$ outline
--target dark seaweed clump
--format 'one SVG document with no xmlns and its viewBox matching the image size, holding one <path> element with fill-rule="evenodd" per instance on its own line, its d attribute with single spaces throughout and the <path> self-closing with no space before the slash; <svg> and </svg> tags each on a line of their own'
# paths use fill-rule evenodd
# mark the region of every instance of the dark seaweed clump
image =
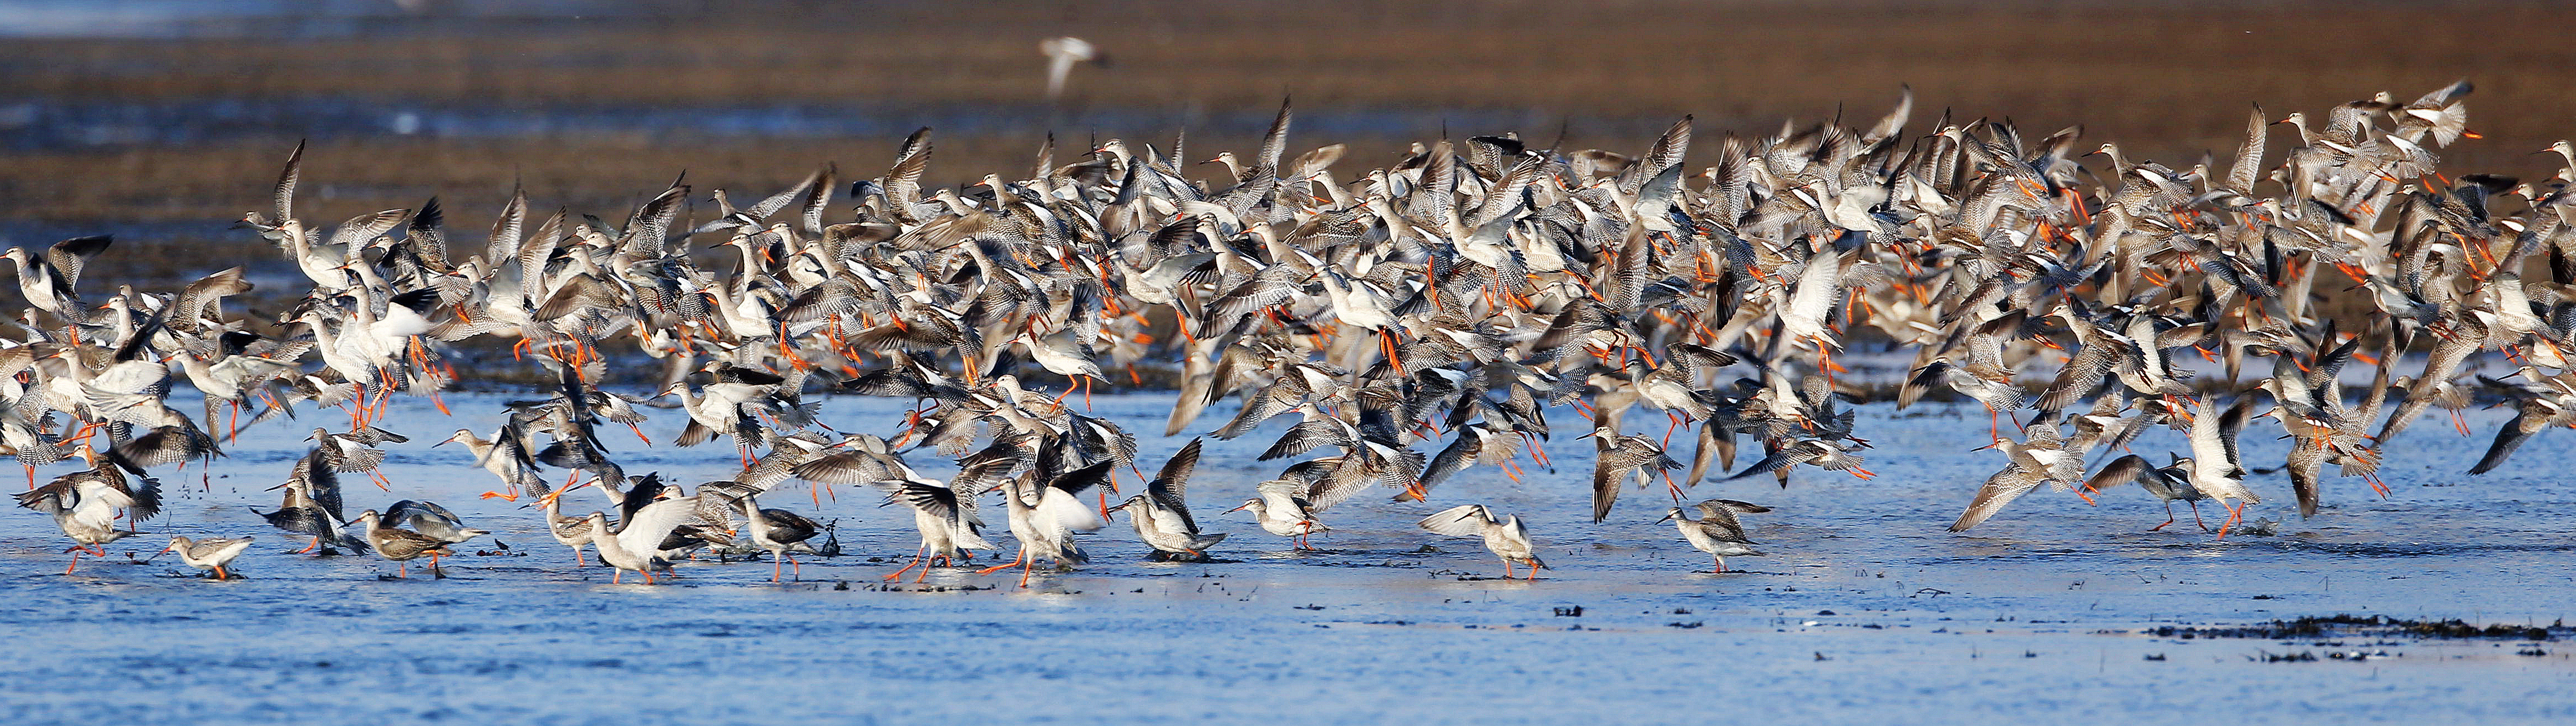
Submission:
<svg viewBox="0 0 2576 726">
<path fill-rule="evenodd" d="M 2157 636 L 2179 638 L 2299 639 L 2325 637 L 2408 637 L 2422 639 L 2479 639 L 2549 641 L 2562 636 L 2576 635 L 2576 630 L 2559 621 L 2547 626 L 2493 624 L 2481 626 L 2458 620 L 2418 620 L 2375 615 L 2366 617 L 2346 614 L 2312 616 L 2248 626 L 2199 628 L 2171 626 L 2160 626 L 2148 631 Z"/>
</svg>

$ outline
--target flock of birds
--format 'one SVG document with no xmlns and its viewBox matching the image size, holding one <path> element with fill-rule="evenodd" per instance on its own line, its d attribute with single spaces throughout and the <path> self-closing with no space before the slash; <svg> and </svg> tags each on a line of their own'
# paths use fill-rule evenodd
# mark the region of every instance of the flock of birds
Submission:
<svg viewBox="0 0 2576 726">
<path fill-rule="evenodd" d="M 2431 408 L 2471 405 L 2463 364 L 2494 349 L 2517 368 L 2484 382 L 2519 410 L 2474 472 L 2489 471 L 2537 431 L 2576 423 L 2576 381 L 2565 345 L 2576 323 L 2576 201 L 2565 182 L 2438 174 L 2434 148 L 2467 137 L 2464 81 L 2406 102 L 2384 95 L 2274 122 L 2256 108 L 2232 163 L 2176 168 L 2081 143 L 2075 127 L 2032 140 L 2007 122 L 1942 120 L 1909 136 L 1910 93 L 1873 125 L 1791 125 L 1764 139 L 1724 135 L 1696 166 L 1688 117 L 1635 157 L 1490 135 L 1420 144 L 1389 167 L 1339 176 L 1340 144 L 1290 155 L 1287 105 L 1251 155 L 1217 154 L 1214 180 L 1196 181 L 1182 149 L 1108 139 L 1060 162 L 1051 139 L 1026 178 L 926 189 L 930 130 L 911 136 L 883 175 L 844 186 L 833 166 L 744 207 L 718 190 L 703 222 L 678 181 L 616 224 L 511 198 L 479 246 L 459 250 L 437 200 L 317 229 L 295 215 L 302 147 L 287 162 L 270 208 L 242 218 L 312 283 L 282 314 L 224 309 L 252 287 L 236 267 L 164 294 L 122 288 L 94 305 L 80 273 L 110 242 L 101 236 L 8 253 L 30 308 L 0 354 L 0 444 L 27 466 L 30 491 L 17 497 L 94 556 L 160 509 L 154 469 L 217 457 L 234 434 L 302 406 L 344 408 L 346 430 L 316 429 L 265 520 L 320 549 L 364 550 L 404 563 L 481 534 L 435 503 L 408 501 L 344 517 L 340 477 L 374 473 L 400 435 L 374 425 L 396 396 L 434 396 L 459 376 L 451 360 L 468 340 L 503 342 L 553 371 L 552 395 L 514 403 L 498 431 L 452 434 L 501 485 L 486 497 L 529 498 L 558 543 L 649 581 L 692 553 L 769 554 L 778 571 L 814 548 L 815 521 L 759 500 L 787 482 L 872 486 L 913 513 L 922 544 L 897 578 L 995 550 L 980 509 L 998 491 L 1019 555 L 983 571 L 1085 562 L 1080 536 L 1123 511 L 1159 558 L 1201 559 L 1224 538 L 1195 520 L 1185 494 L 1202 446 L 1194 441 L 1145 477 L 1134 434 L 1068 396 L 1138 365 L 1176 367 L 1180 389 L 1163 435 L 1248 436 L 1273 417 L 1296 420 L 1259 459 L 1297 459 L 1236 508 L 1301 549 L 1329 510 L 1367 492 L 1425 503 L 1485 469 L 1523 485 L 1521 457 L 1545 465 L 1551 438 L 1593 448 L 1592 519 L 1610 518 L 1624 489 L 1663 483 L 1680 537 L 1715 560 L 1758 553 L 1738 516 L 1770 510 L 1727 498 L 1685 504 L 1685 489 L 1711 478 L 1788 477 L 1801 466 L 1870 477 L 1852 405 L 1866 396 L 1834 360 L 1850 344 L 1913 354 L 1896 406 L 1944 389 L 1984 404 L 2001 469 L 1978 488 L 1951 530 L 1970 530 L 2044 485 L 2083 496 L 2132 481 L 2170 506 L 2212 499 L 2229 509 L 2219 539 L 2260 501 L 2235 442 L 2253 418 L 2272 418 L 2295 442 L 2281 467 L 2303 517 L 2318 510 L 2328 465 L 2368 482 L 2396 437 Z M 729 438 L 741 465 L 731 479 L 687 486 L 620 468 L 600 429 L 636 425 L 654 408 L 685 413 L 681 447 Z M 1544 568 L 1522 520 L 1471 502 L 1427 515 L 1423 530 L 1481 540 L 1512 571 Z M 886 435 L 834 431 L 805 396 L 820 391 L 913 399 L 915 407 Z M 600 388 L 609 361 L 661 360 L 667 385 L 649 399 Z M 250 540 L 173 538 L 168 549 L 219 576 Z M 2188 432 L 2189 456 L 2103 458 L 2159 425 Z M 611 511 L 566 514 L 564 496 L 593 488 Z M 69 457 L 86 467 L 38 487 L 36 468 Z M 1622 425 L 1639 407 L 1667 417 L 1660 435 Z M 2294 128 L 2286 158 L 2266 162 L 2275 122 Z M 2344 388 L 2353 362 L 2376 369 L 2357 402 Z M 172 407 L 179 379 L 204 398 L 198 416 Z M 955 476 L 928 477 L 906 460 L 953 459 Z M 1201 414 L 1230 396 L 1241 403 L 1211 431 Z M 1570 403 L 1583 417 L 1573 438 L 1549 414 Z M 2177 356 L 2205 357 L 2220 373 L 2193 377 Z M 1121 470 L 1142 490 L 1112 505 Z M 1763 455 L 1737 470 L 1737 446 L 1749 440 Z M 1038 370 L 1062 392 L 1031 389 Z"/>
</svg>

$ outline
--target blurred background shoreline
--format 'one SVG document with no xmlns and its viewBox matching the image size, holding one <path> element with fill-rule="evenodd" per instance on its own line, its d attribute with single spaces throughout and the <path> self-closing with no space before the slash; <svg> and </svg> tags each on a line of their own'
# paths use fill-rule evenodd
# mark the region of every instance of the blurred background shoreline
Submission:
<svg viewBox="0 0 2576 726">
<path fill-rule="evenodd" d="M 2010 118 L 2027 131 L 2084 125 L 2085 147 L 2112 140 L 2132 157 L 2188 166 L 2209 154 L 2228 159 L 2252 103 L 2274 118 L 2385 92 L 2409 98 L 2463 76 L 2476 82 L 2470 125 L 2488 138 L 2446 148 L 2444 169 L 2545 177 L 2560 162 L 2531 152 L 2574 133 L 2576 86 L 2563 82 L 2576 10 L 2544 3 L 1798 2 L 1355 2 L 761 2 L 410 0 L 103 2 L 0 0 L 0 129 L 0 246 L 39 245 L 77 234 L 116 233 L 129 251 L 101 262 L 121 279 L 181 278 L 275 254 L 228 223 L 262 204 L 276 168 L 299 139 L 311 139 L 302 209 L 320 224 L 440 196 L 460 229 L 476 230 L 520 182 L 538 203 L 617 219 L 685 171 L 701 208 L 711 188 L 762 196 L 834 162 L 845 179 L 878 176 L 902 137 L 923 125 L 937 129 L 928 183 L 1027 176 L 1050 133 L 1061 164 L 1113 136 L 1167 150 L 1186 132 L 1188 162 L 1251 148 L 1283 97 L 1296 102 L 1290 153 L 1342 142 L 1344 177 L 1397 161 L 1414 140 L 1512 132 L 1535 143 L 1636 152 L 1679 115 L 1694 114 L 1704 146 L 1725 132 L 1754 137 L 1843 114 L 1874 119 L 1910 86 L 1919 100 L 1910 134 L 1928 134 L 1939 116 Z M 1074 66 L 1061 99 L 1047 99 L 1043 38 L 1085 37 L 1108 62 Z"/>
</svg>

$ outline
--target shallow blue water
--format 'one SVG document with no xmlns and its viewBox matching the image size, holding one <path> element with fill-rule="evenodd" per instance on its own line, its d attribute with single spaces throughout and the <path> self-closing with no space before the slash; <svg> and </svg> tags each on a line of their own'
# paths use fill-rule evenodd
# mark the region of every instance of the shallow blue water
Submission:
<svg viewBox="0 0 2576 726">
<path fill-rule="evenodd" d="M 2343 720 L 2542 721 L 2576 716 L 2576 666 L 2550 642 L 2530 657 L 2519 642 L 2176 640 L 2137 633 L 2160 624 L 2239 624 L 2334 612 L 2546 624 L 2567 614 L 2571 580 L 2563 514 L 2576 495 L 2554 472 L 2568 432 L 2546 432 L 2502 472 L 2474 479 L 2458 475 L 2485 445 L 2425 421 L 2384 470 L 2397 496 L 2381 502 L 2355 480 L 2333 481 L 2318 519 L 2282 522 L 2279 536 L 2213 539 L 2184 523 L 2150 534 L 2160 509 L 2135 489 L 2113 490 L 2099 508 L 2045 489 L 1965 537 L 1941 531 L 2001 455 L 1966 451 L 1984 437 L 1982 410 L 1863 408 L 1875 482 L 1803 471 L 1785 491 L 1762 479 L 1700 485 L 1692 496 L 1730 496 L 1776 507 L 1747 521 L 1772 557 L 1732 559 L 1722 577 L 1663 524 L 1659 491 L 1631 492 L 1604 526 L 1587 522 L 1588 445 L 1561 441 L 1522 487 L 1484 469 L 1439 488 L 1431 506 L 1362 497 L 1324 517 L 1337 530 L 1302 555 L 1226 509 L 1280 466 L 1250 460 L 1285 424 L 1209 449 L 1190 490 L 1201 522 L 1232 534 L 1212 564 L 1147 563 L 1125 519 L 1088 538 L 1092 566 L 1031 581 L 939 569 L 925 585 L 882 586 L 915 545 L 907 516 L 850 487 L 816 506 L 801 483 L 763 501 L 834 521 L 850 557 L 808 560 L 800 583 L 769 584 L 766 563 L 685 562 L 675 585 L 615 585 L 539 533 L 533 513 L 473 496 L 494 484 L 455 447 L 426 447 L 457 427 L 493 427 L 498 397 L 455 395 L 452 420 L 421 404 L 400 404 L 389 426 L 416 439 L 393 449 L 391 493 L 350 481 L 351 510 L 414 497 L 444 502 L 524 556 L 453 557 L 447 579 L 380 580 L 390 565 L 367 557 L 310 558 L 257 518 L 313 422 L 252 431 L 206 479 L 172 473 L 169 512 L 111 551 L 146 556 L 166 533 L 260 536 L 231 583 L 183 578 L 170 557 L 147 565 L 91 562 L 62 577 L 62 539 L 35 513 L 0 512 L 0 714 L 11 724 L 127 719 L 177 723 L 416 721 L 668 722 L 989 720 L 1382 722 L 1391 720 L 1656 723 L 1715 718 L 1811 723 L 1941 722 L 1976 715 L 2166 721 L 2289 715 Z M 1535 583 L 1494 580 L 1498 564 L 1472 540 L 1435 538 L 1410 524 L 1428 510 L 1473 500 L 1528 518 L 1552 569 Z M 689 483 L 723 477 L 735 461 L 728 447 L 647 449 L 621 432 L 611 443 L 631 471 L 661 470 Z M 1187 440 L 1155 436 L 1169 394 L 1100 395 L 1096 407 L 1144 435 L 1147 470 Z M 834 398 L 825 419 L 847 428 L 898 416 L 906 402 Z M 2366 661 L 2258 662 L 2261 653 L 2382 653 Z M 2280 456 L 2259 425 L 2245 436 L 2251 462 Z M 2162 431 L 2137 446 L 2152 458 L 2180 440 Z M 668 414 L 645 427 L 658 441 L 680 423 Z M 2288 497 L 2280 477 L 2256 477 L 2258 491 Z M 2503 412 L 2480 412 L 2471 427 L 2490 430 Z M 2285 503 L 2248 516 L 2283 518 Z"/>
</svg>

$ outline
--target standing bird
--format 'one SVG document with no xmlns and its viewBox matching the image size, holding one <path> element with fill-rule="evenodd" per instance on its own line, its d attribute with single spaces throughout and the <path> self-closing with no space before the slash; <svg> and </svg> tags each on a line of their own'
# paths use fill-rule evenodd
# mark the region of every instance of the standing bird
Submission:
<svg viewBox="0 0 2576 726">
<path fill-rule="evenodd" d="M 483 497 L 513 500 L 523 492 L 542 497 L 547 491 L 547 483 L 537 475 L 535 457 L 528 447 L 524 432 L 517 425 L 506 425 L 490 440 L 484 440 L 469 429 L 462 429 L 432 447 L 455 443 L 463 444 L 479 465 L 505 483 L 506 492 L 486 492 Z"/>
<path fill-rule="evenodd" d="M 461 543 L 474 537 L 488 535 L 488 531 L 464 526 L 458 517 L 442 506 L 431 502 L 414 500 L 402 500 L 388 507 L 382 517 L 394 527 L 414 531 L 450 544 Z"/>
<path fill-rule="evenodd" d="M 1102 66 L 1108 65 L 1108 58 L 1099 52 L 1094 45 L 1080 38 L 1068 37 L 1056 37 L 1041 41 L 1038 50 L 1048 58 L 1046 96 L 1051 100 L 1059 98 L 1073 65 L 1086 62 Z"/>
<path fill-rule="evenodd" d="M 1019 585 L 1024 586 L 1037 558 L 1044 557 L 1055 561 L 1058 569 L 1067 569 L 1087 562 L 1087 555 L 1073 538 L 1074 533 L 1095 531 L 1106 524 L 1093 507 L 1082 502 L 1077 495 L 1084 490 L 1106 482 L 1115 461 L 1104 461 L 1063 474 L 1041 484 L 1034 475 L 1015 479 L 1004 487 L 1009 511 L 1009 529 L 1022 545 L 1015 561 L 979 570 L 977 574 L 988 574 L 1015 566 L 1024 569 Z"/>
<path fill-rule="evenodd" d="M 773 559 L 773 583 L 779 580 L 781 563 L 795 566 L 801 580 L 801 565 L 792 560 L 792 552 L 801 550 L 810 553 L 814 550 L 806 542 L 819 532 L 819 526 L 808 518 L 783 509 L 763 509 L 758 506 L 756 494 L 745 493 L 738 499 L 753 545 L 769 552 Z"/>
<path fill-rule="evenodd" d="M 103 558 L 106 552 L 98 546 L 135 534 L 130 525 L 158 514 L 160 500 L 157 483 L 147 477 L 140 487 L 130 486 L 120 470 L 114 465 L 64 475 L 43 486 L 15 496 L 20 507 L 51 514 L 63 534 L 75 540 L 76 546 L 63 551 L 74 555 L 64 574 L 76 572 L 78 556 L 83 552 Z M 77 451 L 78 456 L 96 467 L 101 455 L 84 444 Z M 121 516 L 129 518 L 128 529 L 116 529 L 115 520 Z"/>
<path fill-rule="evenodd" d="M 1287 479 L 1275 479 L 1261 483 L 1256 490 L 1259 495 L 1226 512 L 1250 511 L 1264 531 L 1274 535 L 1295 538 L 1294 547 L 1300 550 L 1313 549 L 1306 539 L 1314 532 L 1332 531 L 1315 519 L 1313 503 L 1304 495 L 1308 488 L 1298 481 Z"/>
<path fill-rule="evenodd" d="M 1440 534 L 1459 537 L 1481 537 L 1486 548 L 1504 562 L 1506 580 L 1512 577 L 1512 562 L 1519 561 L 1528 567 L 1528 579 L 1534 581 L 1536 570 L 1547 567 L 1535 554 L 1535 547 L 1523 522 L 1517 515 L 1509 515 L 1497 521 L 1485 505 L 1471 504 L 1443 510 L 1426 517 L 1418 523 L 1421 528 Z"/>
<path fill-rule="evenodd" d="M 635 571 L 644 577 L 646 584 L 653 584 L 653 571 L 667 569 L 667 562 L 656 556 L 664 540 L 681 525 L 696 517 L 697 496 L 685 496 L 655 501 L 637 507 L 621 521 L 620 527 L 612 532 L 603 513 L 593 512 L 588 517 L 590 540 L 603 562 L 617 569 L 611 584 L 621 584 L 624 571 Z M 554 493 L 559 497 L 568 488 Z M 591 481 L 575 486 L 591 486 Z"/>
<path fill-rule="evenodd" d="M 2261 497 L 2246 487 L 2243 481 L 2245 474 L 2235 460 L 2235 430 L 2223 424 L 2220 408 L 2205 399 L 2188 400 L 2191 423 L 2189 436 L 2192 454 L 2187 482 L 2191 487 L 2216 500 L 2230 510 L 2230 518 L 2220 526 L 2217 538 L 2223 540 L 2236 524 L 2242 521 L 2244 507 L 2261 502 Z"/>
<path fill-rule="evenodd" d="M 425 556 L 432 558 L 431 571 L 434 577 L 444 577 L 439 568 L 440 557 L 454 554 L 447 547 L 448 542 L 421 533 L 386 525 L 378 512 L 371 509 L 362 512 L 355 521 L 365 527 L 367 541 L 380 556 L 398 563 L 398 576 L 407 578 L 407 562 Z"/>
<path fill-rule="evenodd" d="M 184 536 L 174 536 L 162 552 L 176 552 L 184 563 L 201 570 L 207 570 L 218 580 L 229 580 L 232 576 L 226 569 L 226 565 L 248 549 L 254 538 L 209 538 L 194 540 Z"/>
<path fill-rule="evenodd" d="M 1754 542 L 1747 537 L 1736 513 L 1767 513 L 1770 508 L 1745 502 L 1725 499 L 1711 499 L 1690 506 L 1701 513 L 1698 519 L 1692 519 L 1684 508 L 1676 507 L 1669 510 L 1663 521 L 1673 521 L 1683 536 L 1693 547 L 1714 557 L 1715 565 L 1712 575 L 1726 572 L 1723 558 L 1727 556 L 1765 556 L 1753 547 Z"/>
<path fill-rule="evenodd" d="M 1226 538 L 1226 533 L 1203 534 L 1188 511 L 1185 500 L 1186 483 L 1193 471 L 1201 452 L 1201 440 L 1194 439 L 1168 461 L 1149 484 L 1145 493 L 1130 498 L 1118 508 L 1128 512 L 1140 538 L 1165 559 L 1205 560 L 1205 550 Z"/>
<path fill-rule="evenodd" d="M 575 555 L 577 567 L 587 567 L 583 553 L 583 546 L 591 542 L 591 525 L 588 517 L 572 517 L 561 514 L 560 499 L 561 489 L 538 495 L 538 507 L 548 525 L 548 533 L 555 541 L 571 549 Z"/>
<path fill-rule="evenodd" d="M 911 476 L 901 481 L 885 480 L 875 483 L 886 492 L 885 504 L 904 503 L 913 510 L 921 542 L 914 559 L 903 568 L 882 578 L 891 582 L 916 566 L 923 568 L 915 582 L 926 580 L 929 566 L 946 566 L 957 560 L 973 560 L 975 550 L 994 548 L 981 534 L 984 524 L 978 515 L 976 501 L 987 481 L 1016 466 L 1016 460 L 1004 457 L 984 457 L 965 464 L 958 475 L 947 484 Z"/>
<path fill-rule="evenodd" d="M 335 548 L 358 549 L 366 545 L 340 532 L 346 524 L 337 474 L 328 464 L 322 462 L 318 449 L 300 458 L 291 471 L 287 481 L 270 489 L 284 489 L 283 500 L 276 511 L 257 513 L 273 526 L 293 534 L 313 537 L 312 544 L 291 554 L 300 554 L 320 549 L 323 556 L 337 555 Z"/>
</svg>

